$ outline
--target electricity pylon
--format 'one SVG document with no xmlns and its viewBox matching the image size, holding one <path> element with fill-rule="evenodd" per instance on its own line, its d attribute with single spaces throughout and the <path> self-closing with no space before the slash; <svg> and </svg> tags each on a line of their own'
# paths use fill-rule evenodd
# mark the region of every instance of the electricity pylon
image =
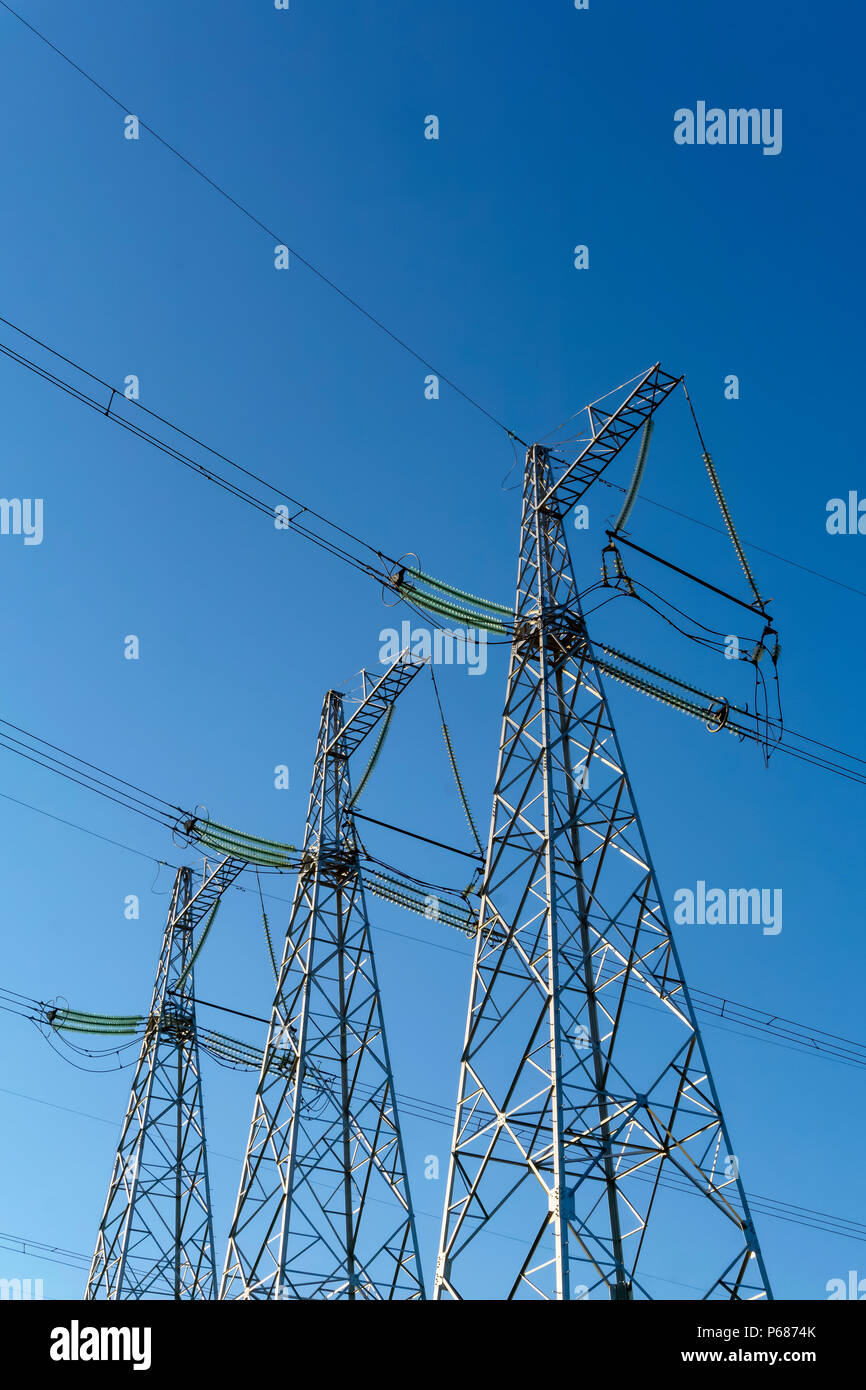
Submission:
<svg viewBox="0 0 866 1390">
<path fill-rule="evenodd" d="M 441 1298 L 653 1298 L 647 1284 L 655 1275 L 695 1290 L 694 1297 L 744 1299 L 772 1296 L 730 1141 L 584 621 L 564 528 L 564 514 L 677 383 L 655 366 L 612 416 L 590 409 L 590 443 L 555 483 L 546 449 L 534 445 L 526 455 L 515 621 L 434 1297 Z"/>
<path fill-rule="evenodd" d="M 399 1300 L 424 1298 L 415 1227 L 351 807 L 350 756 L 421 668 L 399 658 L 347 719 L 341 694 L 331 690 L 324 699 L 301 863 L 262 1065 L 220 1293 L 222 1299 L 298 1299 Z"/>
<path fill-rule="evenodd" d="M 149 1013 L 87 1283 L 85 1299 L 212 1299 L 217 1287 L 192 967 L 195 929 L 244 866 L 243 861 L 228 857 L 204 877 L 198 892 L 192 894 L 190 868 L 180 867 L 175 880 Z"/>
</svg>

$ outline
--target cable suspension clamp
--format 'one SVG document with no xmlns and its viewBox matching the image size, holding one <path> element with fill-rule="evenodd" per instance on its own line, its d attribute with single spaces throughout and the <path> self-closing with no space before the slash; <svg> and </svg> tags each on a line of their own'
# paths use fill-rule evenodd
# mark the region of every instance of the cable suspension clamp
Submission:
<svg viewBox="0 0 866 1390">
<path fill-rule="evenodd" d="M 553 652 L 555 659 L 561 659 L 587 643 L 587 631 L 583 618 L 566 604 L 515 618 L 513 644 L 521 651 L 528 649 L 537 650 L 543 638 Z"/>
<path fill-rule="evenodd" d="M 334 886 L 340 886 L 354 877 L 358 873 L 359 857 L 356 846 L 343 843 L 324 845 L 316 852 L 310 852 L 306 857 L 311 868 L 318 864 L 320 878 Z M 306 867 L 302 859 L 302 868 Z"/>
<path fill-rule="evenodd" d="M 722 730 L 728 722 L 730 711 L 730 704 L 725 698 L 717 708 L 713 707 L 710 708 L 706 722 L 706 728 L 711 732 L 717 732 Z"/>
<path fill-rule="evenodd" d="M 160 1014 L 150 1015 L 146 1028 L 146 1034 L 149 1039 L 158 1031 L 165 1037 L 173 1039 L 179 1042 L 193 1037 L 195 1030 L 194 1018 L 191 1010 L 175 1004 L 165 1004 Z"/>
</svg>

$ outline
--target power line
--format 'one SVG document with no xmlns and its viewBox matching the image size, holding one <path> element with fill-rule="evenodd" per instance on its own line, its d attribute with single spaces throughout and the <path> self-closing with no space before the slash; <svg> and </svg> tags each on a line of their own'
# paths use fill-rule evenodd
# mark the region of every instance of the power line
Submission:
<svg viewBox="0 0 866 1390">
<path fill-rule="evenodd" d="M 866 597 L 865 591 L 751 541 L 743 540 L 743 544 L 749 548 L 859 596 Z M 730 539 L 730 533 L 726 530 L 695 517 L 690 514 L 655 499 L 640 490 L 636 500 L 651 505 L 712 532 Z M 600 401 L 631 384 L 637 378 L 633 378 L 577 411 L 569 418 L 573 419 L 582 414 Z M 596 480 L 605 486 L 624 495 L 628 493 L 629 488 L 600 475 Z M 683 379 L 683 386 L 702 449 L 706 449 L 702 434 Z M 553 461 L 564 464 L 566 460 L 553 456 Z M 556 431 L 550 431 L 543 439 Z M 561 439 L 560 443 L 570 442 Z M 582 441 L 587 437 L 581 436 Z"/>
<path fill-rule="evenodd" d="M 259 229 L 263 231 L 275 242 L 282 246 L 310 272 L 422 365 L 426 367 L 467 402 L 512 438 L 525 445 L 519 437 L 491 412 L 447 376 L 364 306 L 269 227 L 249 209 L 140 117 L 136 117 L 139 127 L 144 130 Z M 131 108 L 117 98 L 95 78 L 50 40 L 4 0 L 0 1 L 5 9 L 35 36 L 125 114 L 131 114 Z"/>
<path fill-rule="evenodd" d="M 78 823 L 56 815 L 32 804 L 12 796 L 7 793 L 0 792 L 0 798 L 44 816 L 58 823 L 77 830 L 94 838 L 160 865 L 165 864 L 176 869 L 178 867 L 145 852 L 101 834 Z"/>
<path fill-rule="evenodd" d="M 372 554 L 394 566 L 397 562 L 356 535 L 286 493 L 273 484 L 253 473 L 171 421 L 150 410 L 139 401 L 131 402 L 153 418 L 218 458 L 226 462 L 251 479 L 273 489 L 277 494 L 302 509 L 298 515 L 308 515 L 322 522 L 368 550 Z M 743 544 L 760 553 L 858 596 L 866 598 L 865 591 L 744 538 Z M 117 397 L 116 388 L 10 321 L 0 316 L 0 321 L 74 368 Z M 100 403 L 87 399 L 7 346 L 0 343 L 0 351 L 53 384 L 100 410 L 101 414 L 109 414 Z M 661 502 L 641 492 L 637 499 L 721 536 L 728 537 L 725 530 Z M 256 501 L 238 490 L 236 495 L 272 517 L 273 507 Z M 628 488 L 602 476 L 596 479 L 605 486 L 624 494 Z M 168 454 L 179 457 L 158 441 L 142 432 L 139 436 Z M 293 520 L 290 527 L 327 549 L 326 542 L 317 540 L 313 534 L 295 525 Z M 231 483 L 214 475 L 210 480 L 230 491 L 235 491 Z M 109 415 L 115 422 L 134 433 L 139 433 L 134 427 L 115 415 Z M 179 460 L 193 467 L 206 476 L 205 470 L 191 460 L 184 458 Z M 406 600 L 417 613 L 429 620 L 430 615 Z M 381 575 L 370 571 L 374 578 L 381 579 Z M 332 553 L 348 558 L 335 549 Z"/>
<path fill-rule="evenodd" d="M 866 1056 L 857 1054 L 866 1052 L 865 1045 L 748 1005 L 693 987 L 691 993 L 697 1009 L 708 1019 L 719 1019 L 720 1023 L 706 1022 L 704 1027 L 716 1027 L 721 1031 L 745 1038 L 757 1037 L 766 1043 L 792 1051 L 825 1057 L 840 1064 L 859 1067 L 866 1066 Z M 30 803 L 0 793 L 2 797 L 36 813 L 148 860 L 158 866 L 177 870 L 179 866 L 97 833 L 75 822 L 64 819 Z M 467 950 L 431 938 L 378 925 L 376 931 L 429 948 L 446 951 L 465 957 Z M 267 900 L 291 906 L 290 900 L 275 894 L 264 893 Z M 230 890 L 245 894 L 249 889 L 235 882 Z M 456 891 L 441 885 L 428 885 L 448 894 Z M 200 1004 L 223 1009 L 227 1007 L 200 1000 Z M 24 1007 L 19 1016 L 30 1019 L 31 1013 Z M 243 1015 L 255 1021 L 267 1022 L 259 1016 Z M 373 856 L 367 855 L 373 863 L 385 864 Z M 410 878 L 414 877 L 401 870 L 394 870 Z"/>
<path fill-rule="evenodd" d="M 297 509 L 294 516 L 287 516 L 281 529 L 291 530 L 381 583 L 388 579 L 383 566 L 395 567 L 397 562 L 359 537 L 305 504 L 276 485 L 262 478 L 184 429 L 149 409 L 139 401 L 130 401 L 100 377 L 0 315 L 0 321 L 108 392 L 110 396 L 107 402 L 47 369 L 6 344 L 0 343 L 0 352 L 15 362 L 182 465 L 275 521 L 276 508 L 273 500 L 266 500 L 148 430 L 114 412 L 113 405 L 116 397 L 134 406 L 144 414 L 228 465 L 250 480 L 272 491 L 275 497 Z M 301 516 L 308 517 L 339 534 L 380 561 L 378 568 L 335 541 L 299 523 Z"/>
<path fill-rule="evenodd" d="M 804 1206 L 757 1194 L 750 1194 L 750 1201 L 762 1204 L 755 1207 L 763 1214 L 793 1223 L 860 1240 L 866 1240 L 866 1226 L 859 1222 L 821 1212 Z M 451 1112 L 446 1106 L 426 1098 L 401 1093 L 398 1097 L 405 1112 L 416 1118 L 450 1127 L 452 1120 Z M 197 1000 L 198 1004 L 245 1017 L 263 1024 L 267 1022 L 264 1018 L 229 1008 L 211 1001 Z M 691 1191 L 694 1184 L 673 1178 L 663 1182 L 663 1186 Z M 46 1101 L 17 1092 L 6 1092 L 13 1095 L 55 1108 L 69 1110 Z M 80 1115 L 84 1113 L 72 1110 L 68 1112 Z M 91 1119 L 101 1118 L 86 1114 Z"/>
<path fill-rule="evenodd" d="M 483 857 L 476 853 L 460 849 L 445 843 L 371 817 L 356 810 L 351 813 L 357 818 L 398 833 L 410 838 L 415 839 L 473 860 L 477 862 L 483 862 Z"/>
<path fill-rule="evenodd" d="M 842 581 L 748 540 L 744 539 L 743 544 L 749 548 L 859 596 L 866 598 L 866 592 Z M 644 502 L 719 535 L 727 537 L 727 532 L 723 529 L 661 502 L 641 492 L 637 499 L 638 503 Z M 625 494 L 628 488 L 603 477 L 598 479 L 604 486 Z"/>
<path fill-rule="evenodd" d="M 95 792 L 106 800 L 130 810 L 135 810 L 137 814 L 165 828 L 172 829 L 171 822 L 159 818 L 140 808 L 135 807 L 132 803 L 111 795 L 105 791 L 100 791 L 98 787 L 62 771 L 60 764 L 44 761 L 0 739 L 0 746 L 37 765 L 54 772 L 68 781 Z"/>
<path fill-rule="evenodd" d="M 54 749 L 85 769 L 94 765 L 0 717 L 0 747 L 52 772 L 142 817 L 171 830 L 176 828 L 179 820 L 186 820 L 191 814 L 182 808 L 145 792 L 146 802 L 123 792 L 122 788 L 134 785 L 102 769 L 96 769 L 104 775 L 100 779 L 83 772 L 82 777 L 71 775 L 79 769 L 44 750 Z M 356 810 L 352 814 L 360 819 L 459 855 L 478 861 L 478 855 L 368 816 Z M 2 737 L 6 728 L 11 728 L 24 735 L 24 739 Z M 85 830 L 73 822 L 64 822 L 76 828 Z M 39 746 L 33 748 L 23 739 Z M 364 852 L 365 859 L 374 859 Z"/>
<path fill-rule="evenodd" d="M 184 809 L 149 793 L 120 777 L 94 765 L 72 753 L 37 736 L 11 722 L 0 717 L 0 739 L 5 739 L 3 746 L 23 756 L 34 753 L 48 760 L 43 764 L 63 775 L 63 771 L 79 774 L 93 784 L 93 791 L 106 790 L 126 797 L 131 807 L 148 814 L 155 812 L 160 815 L 175 812 L 179 815 L 186 814 Z M 7 733 L 8 729 L 24 735 L 30 744 Z M 140 792 L 140 796 L 129 795 L 124 788 Z M 100 777 L 94 777 L 87 769 L 100 773 Z M 60 753 L 62 758 L 52 757 L 52 753 Z M 29 745 L 35 744 L 40 746 L 35 749 Z M 71 763 L 63 759 L 72 759 Z"/>
<path fill-rule="evenodd" d="M 464 399 L 499 427 L 513 440 L 527 448 L 525 441 L 391 330 L 381 321 L 269 228 L 248 209 L 141 118 L 137 118 L 140 127 L 144 129 L 166 149 L 200 177 L 255 225 L 288 249 L 293 256 L 330 288 L 423 365 L 427 367 Z M 36 37 L 84 78 L 120 110 L 128 114 L 131 108 L 119 100 L 91 75 L 4 0 L 0 0 L 4 8 Z M 746 539 L 744 544 L 757 551 L 819 579 L 865 598 L 865 591 Z M 726 531 L 641 493 L 639 499 L 720 535 L 725 535 Z M 624 493 L 628 489 L 602 478 L 604 485 Z"/>
<path fill-rule="evenodd" d="M 236 200 L 217 184 L 197 166 L 143 122 L 141 122 L 143 128 L 156 138 L 160 143 L 183 162 L 237 208 L 246 216 L 270 236 L 275 236 L 265 224 L 259 221 L 252 213 Z M 293 250 L 292 254 L 297 256 L 298 259 L 319 278 L 349 303 L 357 309 L 402 347 L 409 352 L 420 362 L 429 367 L 430 365 L 416 352 L 387 328 L 367 310 L 336 285 L 314 266 Z M 87 79 L 94 86 L 122 110 L 126 108 L 93 78 L 63 53 L 47 40 L 44 36 L 8 5 L 5 0 L 0 0 L 3 5 L 11 14 L 22 22 L 37 36 Z M 505 426 L 476 402 L 457 387 L 448 378 L 443 376 L 442 379 L 473 405 L 480 410 L 492 421 L 514 438 L 512 432 L 507 430 Z M 233 494 L 255 505 L 259 505 L 259 510 L 266 510 L 249 494 L 244 494 L 242 490 L 230 484 L 227 484 L 224 480 L 211 477 L 210 481 L 216 482 L 219 486 L 224 487 L 233 492 Z M 849 1226 L 853 1228 L 856 1224 L 844 1218 L 826 1217 L 827 1220 L 837 1223 L 844 1221 L 845 1225 Z M 781 1208 L 785 1205 L 776 1201 L 776 1199 L 766 1198 L 761 1198 L 760 1201 L 771 1203 L 776 1207 Z M 809 1216 L 817 1215 L 823 1218 L 824 1214 L 810 1212 L 804 1208 L 798 1208 L 796 1209 L 806 1214 L 807 1222 Z M 828 764 L 823 764 L 829 767 L 829 770 L 833 770 L 842 775 L 849 775 L 837 768 L 833 768 Z M 813 762 L 816 765 L 823 765 L 820 761 L 814 758 L 804 760 Z M 32 761 L 39 761 L 26 753 L 22 755 L 28 758 Z M 782 1215 L 780 1219 L 794 1220 L 794 1218 Z M 107 415 L 111 409 L 111 401 L 110 399 L 106 412 Z M 779 1216 L 779 1211 L 770 1211 L 769 1214 Z M 164 452 L 169 452 L 164 446 L 157 443 L 157 447 L 162 447 Z M 676 1183 L 666 1182 L 666 1186 L 676 1186 Z M 334 548 L 332 553 L 339 554 L 339 548 Z M 109 795 L 108 800 L 117 800 L 117 798 Z M 133 797 L 128 799 L 134 803 L 137 799 Z M 60 767 L 55 767 L 51 769 L 60 771 Z M 315 543 L 320 544 L 324 544 L 320 539 Z M 828 1229 L 819 1225 L 818 1229 Z M 12 739 L 13 744 L 19 741 Z M 3 744 L 4 747 L 9 747 L 9 744 Z M 42 763 L 43 766 L 48 766 L 48 763 Z M 118 801 L 118 804 L 127 804 L 123 802 Z M 145 811 L 141 811 L 142 814 L 149 814 Z M 77 781 L 74 776 L 70 780 Z M 174 457 L 180 457 L 176 452 Z M 789 748 L 783 751 L 793 751 Z M 86 785 L 86 783 L 81 782 L 80 785 Z M 153 815 L 149 818 L 156 819 Z M 343 558 L 349 558 L 345 554 Z M 805 1224 L 802 1221 L 797 1224 Z M 361 567 L 356 564 L 357 569 Z M 801 756 L 799 753 L 794 756 Z M 65 775 L 62 771 L 60 775 Z M 799 567 L 805 569 L 805 567 L 801 566 Z M 90 779 L 98 781 L 99 779 Z M 863 1238 L 859 1236 L 856 1238 Z"/>
<path fill-rule="evenodd" d="M 829 1234 L 866 1242 L 866 1224 L 851 1219 L 817 1211 L 802 1205 L 756 1194 L 748 1194 L 750 1202 L 762 1205 L 755 1207 L 765 1215 L 791 1224 L 805 1225 Z M 51 1108 L 116 1127 L 113 1121 L 51 1102 L 35 1096 L 0 1088 L 1 1092 Z M 666 1179 L 661 1186 L 685 1190 L 694 1190 L 694 1183 Z M 440 1123 L 451 1126 L 454 1117 L 447 1108 L 434 1102 L 423 1102 L 444 1112 Z M 236 1162 L 233 1156 L 211 1151 L 216 1155 Z M 655 1182 L 650 1176 L 645 1179 L 636 1174 L 636 1180 Z M 411 1096 L 401 1098 L 410 1101 Z M 21 1237 L 6 1237 L 16 1239 Z"/>
<path fill-rule="evenodd" d="M 355 542 L 375 556 L 381 559 L 381 553 L 358 536 L 258 475 L 254 473 L 184 429 L 136 400 L 126 397 L 108 382 L 13 322 L 0 315 L 0 321 L 34 344 L 74 369 L 110 393 L 111 398 L 103 411 L 101 402 L 87 401 L 98 407 L 103 414 L 109 415 L 115 396 L 125 400 L 151 418 L 168 427 L 180 436 L 204 449 L 214 457 L 226 463 L 251 480 L 270 488 L 287 502 L 299 508 L 301 513 L 323 522 L 336 532 Z M 37 364 L 6 347 L 6 354 L 53 383 L 64 387 L 71 394 L 77 394 L 74 388 L 53 377 Z M 111 417 L 118 423 L 124 423 L 119 417 Z"/>
<path fill-rule="evenodd" d="M 164 829 L 173 829 L 180 818 L 190 814 L 178 806 L 143 790 L 139 797 L 126 790 L 134 785 L 49 742 L 11 722 L 0 718 L 0 747 L 75 784 L 98 795 L 107 800 L 159 825 Z M 25 737 L 19 739 L 6 732 L 11 728 Z"/>
<path fill-rule="evenodd" d="M 772 1040 L 788 1046 L 792 1044 L 800 1050 L 832 1055 L 836 1060 L 862 1066 L 866 1060 L 850 1053 L 845 1049 L 852 1047 L 856 1049 L 863 1046 L 846 1039 L 796 1022 L 710 993 L 695 989 L 693 993 L 697 1005 L 706 1013 L 727 1025 L 725 1030 L 735 1032 L 729 1025 L 734 1024 L 750 1028 L 763 1035 L 772 1030 L 774 1034 Z M 54 815 L 44 809 L 5 794 L 0 793 L 2 797 L 28 809 L 129 852 L 148 859 L 157 865 L 177 869 L 176 865 L 99 834 L 77 823 Z M 467 851 L 458 850 L 454 847 L 365 815 L 355 812 L 358 817 L 383 828 L 393 830 L 436 847 L 449 849 L 473 860 L 478 857 Z M 365 859 L 402 874 L 404 872 L 365 852 Z M 416 879 L 419 884 L 459 896 L 456 890 Z M 412 941 L 427 941 L 407 933 L 391 932 Z M 54 744 L 45 744 L 80 762 L 82 761 Z M 277 895 L 267 894 L 271 901 L 289 902 Z M 35 740 L 35 736 L 17 726 L 13 726 L 30 738 Z M 103 769 L 98 769 L 114 781 L 121 781 Z M 241 885 L 232 885 L 236 891 L 247 892 Z M 143 813 L 133 804 L 126 808 Z M 20 749 L 13 748 L 9 751 L 20 753 Z M 800 1036 L 795 1035 L 791 1030 L 799 1030 Z M 116 801 L 115 797 L 107 796 L 107 800 Z M 49 764 L 41 764 L 52 770 Z M 128 787 L 136 785 L 127 782 Z M 5 746 L 0 739 L 0 746 Z"/>
<path fill-rule="evenodd" d="M 287 519 L 287 527 L 380 584 L 388 582 L 389 572 L 398 565 L 395 560 L 270 483 L 259 477 L 171 422 L 142 406 L 140 402 L 133 402 L 140 410 L 236 469 L 247 477 L 273 490 L 275 494 L 299 508 L 297 515 Z M 110 399 L 108 406 L 46 370 L 1 342 L 0 352 L 80 401 L 211 482 L 273 519 L 275 512 L 273 503 L 265 501 L 146 430 L 112 412 Z M 778 750 L 816 767 L 861 784 L 866 780 L 862 775 L 828 759 L 791 746 L 788 742 L 781 741 L 774 746 Z M 379 559 L 382 568 L 376 567 L 341 545 L 298 523 L 298 517 L 307 515 L 329 527 Z M 7 320 L 0 318 L 5 323 L 62 361 L 66 362 L 114 395 L 115 389 L 95 375 Z M 833 751 L 832 746 L 788 730 L 787 738 L 802 738 L 816 746 Z M 857 755 L 842 753 L 843 757 L 863 762 Z"/>
<path fill-rule="evenodd" d="M 696 1010 L 706 1018 L 718 1021 L 712 1026 L 741 1037 L 758 1038 L 793 1051 L 806 1052 L 841 1064 L 866 1068 L 866 1044 L 789 1018 L 783 1015 L 727 998 L 696 986 L 690 991 Z M 39 1017 L 44 1003 L 0 985 L 0 1008 L 33 1021 Z M 196 999 L 199 1004 L 265 1025 L 268 1019 L 208 1000 Z M 620 972 L 614 965 L 602 972 L 597 982 L 602 987 L 616 979 Z M 438 945 L 427 938 L 389 930 L 388 934 L 397 935 L 416 944 Z M 631 985 L 634 995 L 643 994 L 643 986 L 636 980 Z M 274 900 L 289 904 L 288 900 L 265 895 Z"/>
</svg>

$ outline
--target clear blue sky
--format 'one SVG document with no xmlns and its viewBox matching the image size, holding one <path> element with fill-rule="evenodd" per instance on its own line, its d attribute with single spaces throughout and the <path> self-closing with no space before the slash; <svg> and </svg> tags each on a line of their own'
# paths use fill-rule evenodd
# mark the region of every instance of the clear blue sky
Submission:
<svg viewBox="0 0 866 1390">
<path fill-rule="evenodd" d="M 848 4 L 665 3 L 486 0 L 380 5 L 295 0 L 285 14 L 265 0 L 65 4 L 20 0 L 21 11 L 129 106 L 522 437 L 532 439 L 656 359 L 687 378 L 743 536 L 863 589 L 865 537 L 826 535 L 826 500 L 866 485 L 850 408 L 862 381 L 861 198 L 851 146 L 861 80 L 862 20 Z M 520 496 L 499 486 L 514 457 L 505 435 L 451 391 L 426 402 L 422 368 L 299 265 L 277 273 L 270 241 L 149 137 L 124 141 L 122 113 L 0 10 L 3 225 L 0 313 L 117 384 L 136 373 L 144 402 L 395 554 L 418 551 L 426 567 L 473 591 L 511 600 Z M 4 496 L 44 498 L 44 543 L 0 536 L 4 716 L 183 805 L 204 802 L 216 818 L 277 839 L 300 839 L 323 691 L 377 658 L 380 631 L 392 621 L 377 589 L 4 360 L 0 362 Z M 862 788 L 780 757 L 765 771 L 755 750 L 614 688 L 619 731 L 667 900 L 695 882 L 783 889 L 784 930 L 681 928 L 677 937 L 693 985 L 850 1037 L 862 1036 Z M 152 862 L 3 801 L 4 985 L 112 1014 L 147 1009 L 171 879 Z M 53 1054 L 30 1026 L 2 1014 L 0 1230 L 90 1254 L 131 1075 L 88 1075 Z M 705 1035 L 747 1190 L 842 1216 L 861 1218 L 861 1072 L 709 1026 Z M 782 630 L 785 713 L 790 726 L 862 754 L 863 598 L 757 553 L 753 563 Z M 468 985 L 469 944 L 446 930 L 377 906 L 377 951 L 399 1091 L 453 1104 Z M 467 841 L 425 679 L 406 695 L 367 802 L 370 813 L 464 845 Z M 266 1014 L 272 983 L 255 900 L 237 893 L 225 907 L 197 974 L 199 995 Z M 481 678 L 442 668 L 440 681 L 473 804 L 486 833 L 505 670 L 501 647 Z M 0 750 L 0 790 L 159 858 L 178 860 L 168 836 Z M 777 1295 L 823 1298 L 826 1282 L 864 1264 L 862 1244 L 761 1217 L 757 1223 Z M 205 1061 L 217 1245 L 221 1261 L 255 1083 Z M 659 413 L 645 491 L 714 525 L 718 519 L 682 398 Z M 783 109 L 783 151 L 676 146 L 673 112 L 698 103 Z M 724 539 L 640 503 L 634 538 L 742 594 L 742 579 Z M 657 664 L 747 698 L 727 664 L 702 654 L 639 611 L 610 619 L 596 625 Z M 447 1168 L 448 1128 L 407 1118 L 406 1142 L 429 1278 L 445 1184 L 423 1178 L 427 1154 Z M 459 862 L 380 832 L 369 847 L 427 877 L 462 883 Z M 47 1297 L 80 1296 L 84 1275 L 36 1255 L 0 1257 L 6 1277 L 43 1277 Z M 592 584 L 614 493 L 591 498 L 590 531 L 574 538 L 578 577 Z M 676 1298 L 676 1246 L 655 1292 Z M 122 659 L 127 633 L 141 637 L 141 660 Z M 127 894 L 141 895 L 141 920 L 124 920 Z M 291 789 L 273 789 L 276 763 L 289 764 Z M 424 140 L 424 116 L 440 116 L 440 140 Z M 589 246 L 590 269 L 573 269 L 575 244 Z M 740 400 L 723 399 L 727 374 L 740 377 Z M 271 903 L 279 936 L 288 908 Z"/>
</svg>

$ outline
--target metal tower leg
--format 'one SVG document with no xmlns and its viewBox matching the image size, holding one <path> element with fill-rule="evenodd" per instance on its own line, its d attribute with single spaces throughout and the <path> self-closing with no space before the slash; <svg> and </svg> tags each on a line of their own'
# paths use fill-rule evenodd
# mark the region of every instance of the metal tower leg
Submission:
<svg viewBox="0 0 866 1390">
<path fill-rule="evenodd" d="M 697 1299 L 770 1297 L 769 1284 L 730 1142 L 582 615 L 562 519 L 545 449 L 535 445 L 526 456 L 516 615 L 435 1289 L 436 1298 L 670 1298 L 673 1285 L 684 1285 Z"/>
<path fill-rule="evenodd" d="M 149 1014 L 85 1292 L 85 1299 L 209 1299 L 215 1295 L 215 1262 L 192 968 L 194 927 L 243 865 L 227 860 L 205 879 L 197 894 L 192 896 L 190 868 L 177 870 Z"/>
<path fill-rule="evenodd" d="M 220 1294 L 223 1299 L 418 1299 L 424 1297 L 415 1227 L 350 804 L 349 755 L 416 671 L 391 671 L 344 725 L 342 696 L 329 691 L 323 707 L 302 859 L 258 1087 Z"/>
</svg>

